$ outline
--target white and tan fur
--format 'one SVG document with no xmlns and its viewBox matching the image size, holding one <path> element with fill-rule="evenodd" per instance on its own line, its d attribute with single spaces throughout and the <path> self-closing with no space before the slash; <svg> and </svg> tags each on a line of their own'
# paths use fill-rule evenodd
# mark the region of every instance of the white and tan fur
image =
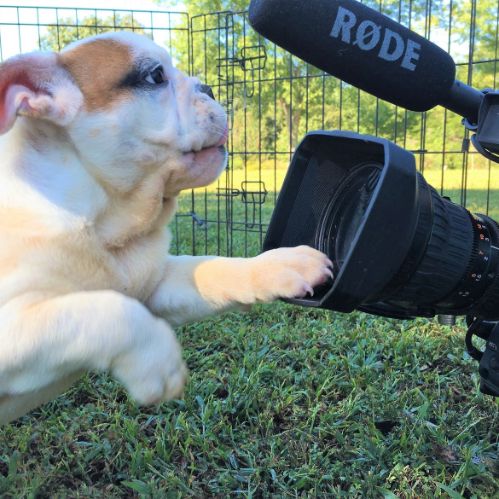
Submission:
<svg viewBox="0 0 499 499">
<path fill-rule="evenodd" d="M 308 247 L 277 249 L 252 258 L 168 256 L 170 236 L 166 226 L 175 214 L 177 195 L 181 190 L 211 184 L 225 167 L 226 116 L 221 106 L 200 90 L 199 81 L 175 70 L 166 51 L 144 36 L 118 33 L 98 36 L 72 45 L 59 54 L 37 53 L 16 56 L 0 66 L 0 425 L 12 420 L 62 392 L 86 370 L 110 371 L 140 404 L 150 404 L 181 395 L 187 374 L 172 327 L 238 306 L 303 295 L 330 276 L 329 261 L 324 255 Z M 156 82 L 150 72 L 160 63 L 166 82 Z"/>
</svg>

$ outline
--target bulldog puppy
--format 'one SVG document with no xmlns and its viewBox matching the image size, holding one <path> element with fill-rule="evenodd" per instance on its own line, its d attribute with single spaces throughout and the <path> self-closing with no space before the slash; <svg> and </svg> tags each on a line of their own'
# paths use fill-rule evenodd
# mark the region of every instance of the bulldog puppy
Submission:
<svg viewBox="0 0 499 499">
<path fill-rule="evenodd" d="M 181 190 L 204 186 L 215 180 L 226 165 L 227 118 L 223 109 L 196 78 L 188 77 L 173 67 L 167 52 L 145 37 L 127 33 L 111 33 L 74 43 L 60 53 L 31 53 L 8 59 L 0 68 L 0 424 L 12 420 L 62 392 L 87 370 L 110 371 L 139 404 L 152 404 L 182 395 L 187 372 L 172 327 L 236 307 L 288 297 L 301 297 L 329 278 L 331 262 L 322 253 L 307 247 L 277 249 L 252 258 L 169 256 L 170 234 L 166 227 L 174 216 L 177 196 Z"/>
</svg>

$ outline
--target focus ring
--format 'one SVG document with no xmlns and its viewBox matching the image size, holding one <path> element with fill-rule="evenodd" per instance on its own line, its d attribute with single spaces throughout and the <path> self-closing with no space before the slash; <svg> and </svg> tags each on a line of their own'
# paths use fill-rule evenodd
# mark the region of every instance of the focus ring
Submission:
<svg viewBox="0 0 499 499">
<path fill-rule="evenodd" d="M 471 258 L 473 249 L 473 230 L 466 210 L 442 197 L 431 187 L 426 184 L 426 188 L 430 189 L 433 211 L 432 231 L 426 249 L 425 256 L 407 284 L 400 289 L 395 300 L 430 305 L 437 303 L 451 292 L 461 280 L 465 274 Z"/>
</svg>

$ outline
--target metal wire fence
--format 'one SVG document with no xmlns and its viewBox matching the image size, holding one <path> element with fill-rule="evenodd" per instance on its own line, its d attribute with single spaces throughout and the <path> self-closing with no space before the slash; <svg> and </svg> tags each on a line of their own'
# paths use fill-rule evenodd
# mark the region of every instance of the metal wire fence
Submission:
<svg viewBox="0 0 499 499">
<path fill-rule="evenodd" d="M 429 182 L 443 194 L 470 209 L 499 218 L 499 166 L 483 158 L 470 147 L 468 133 L 461 125 L 460 118 L 440 107 L 425 113 L 410 112 L 379 100 L 306 64 L 258 36 L 250 27 L 245 12 L 219 12 L 190 16 L 186 13 L 75 8 L 25 7 L 0 7 L 0 60 L 16 53 L 42 48 L 57 50 L 73 40 L 104 31 L 126 29 L 146 34 L 168 49 L 179 67 L 209 84 L 226 108 L 230 118 L 229 165 L 217 183 L 205 189 L 182 193 L 180 200 L 180 208 L 173 226 L 173 252 L 199 254 L 252 255 L 260 250 L 274 205 L 293 151 L 307 131 L 317 129 L 341 129 L 381 136 L 394 141 L 415 153 L 418 166 Z M 376 8 L 433 41 L 449 52 L 457 62 L 458 78 L 480 89 L 497 87 L 499 55 L 499 0 L 394 0 L 382 2 L 365 0 L 366 4 Z"/>
</svg>

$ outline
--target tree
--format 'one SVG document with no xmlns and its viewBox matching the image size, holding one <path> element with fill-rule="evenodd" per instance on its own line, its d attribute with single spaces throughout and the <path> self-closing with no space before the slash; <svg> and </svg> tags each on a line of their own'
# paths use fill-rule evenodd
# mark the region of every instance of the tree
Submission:
<svg viewBox="0 0 499 499">
<path fill-rule="evenodd" d="M 321 72 L 258 36 L 250 27 L 246 16 L 240 13 L 248 8 L 248 0 L 184 0 L 191 22 L 191 72 L 201 77 L 214 87 L 233 115 L 233 144 L 235 150 L 247 152 L 249 148 L 267 151 L 292 151 L 307 130 L 322 128 L 339 128 L 379 135 L 414 150 L 424 149 L 433 152 L 452 149 L 460 150 L 464 132 L 459 117 L 448 112 L 444 131 L 444 110 L 439 107 L 423 116 L 419 113 L 408 112 L 366 94 Z M 498 0 L 413 0 L 405 2 L 398 0 L 364 0 L 364 4 L 382 12 L 422 35 L 439 42 L 445 48 L 448 33 L 452 32 L 450 49 L 456 48 L 462 58 L 462 48 L 470 37 L 470 22 L 476 18 L 473 31 L 475 59 L 498 59 Z M 477 64 L 474 70 L 474 82 L 480 81 L 480 87 L 497 85 L 495 79 L 497 62 Z M 443 159 L 440 155 L 430 154 L 423 157 L 425 166 L 441 166 Z M 446 166 L 458 166 L 463 158 L 457 154 L 444 157 Z M 458 78 L 467 81 L 466 66 L 458 68 Z M 265 55 L 265 60 L 256 57 L 261 49 Z M 157 2 L 169 6 L 173 2 Z"/>
</svg>

